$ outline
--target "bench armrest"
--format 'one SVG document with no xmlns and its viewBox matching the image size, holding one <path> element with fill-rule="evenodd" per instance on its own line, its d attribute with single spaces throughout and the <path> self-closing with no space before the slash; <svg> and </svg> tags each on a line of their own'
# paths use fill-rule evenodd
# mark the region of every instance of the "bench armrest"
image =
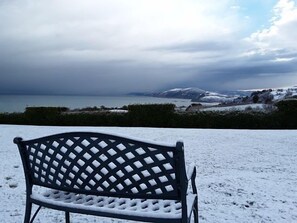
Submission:
<svg viewBox="0 0 297 223">
<path fill-rule="evenodd" d="M 196 166 L 192 164 L 193 165 L 190 165 L 187 169 L 186 174 L 187 178 L 187 182 L 191 181 L 193 193 L 196 194 L 197 194 L 197 190 L 195 181 L 196 175 Z"/>
</svg>

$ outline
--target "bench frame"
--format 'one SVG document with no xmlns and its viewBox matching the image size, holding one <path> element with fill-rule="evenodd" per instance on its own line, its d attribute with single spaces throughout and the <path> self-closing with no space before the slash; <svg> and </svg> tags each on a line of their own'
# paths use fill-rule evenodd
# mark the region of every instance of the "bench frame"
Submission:
<svg viewBox="0 0 297 223">
<path fill-rule="evenodd" d="M 196 174 L 196 167 L 192 166 L 186 172 L 184 155 L 183 142 L 177 142 L 175 146 L 170 146 L 160 145 L 108 134 L 89 132 L 68 132 L 25 141 L 19 137 L 14 138 L 14 143 L 17 144 L 22 161 L 26 183 L 26 208 L 24 220 L 24 223 L 32 223 L 37 215 L 41 207 L 45 207 L 66 212 L 65 213 L 65 222 L 70 223 L 70 212 L 75 213 L 86 214 L 98 216 L 147 222 L 166 223 L 186 223 L 190 222 L 192 213 L 194 216 L 194 222 L 198 223 L 198 196 L 195 182 Z M 174 191 L 161 193 L 162 194 L 142 193 L 131 193 L 126 191 L 123 193 L 104 191 L 85 190 L 82 188 L 74 188 L 56 185 L 47 182 L 47 178 L 45 181 L 40 181 L 40 177 L 34 177 L 34 169 L 30 163 L 29 154 L 32 146 L 36 149 L 40 149 L 40 147 L 45 145 L 51 148 L 59 147 L 59 149 L 67 144 L 59 145 L 62 138 L 64 143 L 68 139 L 72 139 L 73 143 L 68 149 L 74 149 L 77 145 L 81 146 L 84 139 L 89 139 L 92 138 L 97 138 L 106 142 L 109 140 L 118 144 L 131 145 L 139 147 L 148 148 L 153 151 L 160 151 L 164 154 L 169 151 L 173 153 L 172 164 L 176 178 L 175 182 L 172 183 Z M 46 203 L 31 198 L 32 190 L 35 185 L 51 189 L 90 195 L 115 197 L 137 199 L 158 199 L 177 200 L 181 202 L 181 219 L 168 219 L 155 217 L 133 216 L 116 213 L 110 213 L 87 210 L 81 210 L 76 208 L 62 207 L 58 205 Z M 187 207 L 187 197 L 189 184 L 191 181 L 190 185 L 192 189 L 191 193 L 196 196 L 192 207 Z M 32 204 L 39 205 L 38 208 L 32 217 Z M 50 142 L 58 142 L 57 146 L 50 145 L 46 145 Z M 106 146 L 110 149 L 113 145 Z M 75 138 L 79 138 L 78 141 L 73 140 Z M 42 163 L 44 160 L 40 159 Z M 89 145 L 90 147 L 95 145 Z"/>
</svg>

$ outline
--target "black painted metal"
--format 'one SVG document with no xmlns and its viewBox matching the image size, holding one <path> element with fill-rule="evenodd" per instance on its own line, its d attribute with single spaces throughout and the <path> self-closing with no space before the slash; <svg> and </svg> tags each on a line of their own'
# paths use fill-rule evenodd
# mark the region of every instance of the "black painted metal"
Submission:
<svg viewBox="0 0 297 223">
<path fill-rule="evenodd" d="M 18 146 L 23 163 L 26 180 L 27 198 L 25 223 L 29 222 L 32 203 L 37 202 L 30 198 L 33 185 L 37 185 L 49 188 L 71 192 L 102 196 L 151 199 L 161 199 L 180 200 L 182 204 L 182 218 L 177 222 L 188 222 L 187 215 L 186 197 L 188 185 L 188 179 L 186 175 L 183 147 L 183 142 L 177 142 L 176 146 L 166 146 L 134 140 L 107 134 L 88 132 L 72 132 L 68 133 L 58 134 L 31 140 L 24 141 L 22 138 L 15 138 L 14 141 Z M 71 212 L 75 212 L 127 219 L 146 221 L 152 221 L 143 217 L 115 216 L 111 214 L 97 213 L 75 210 L 66 208 L 62 211 Z M 196 170 L 191 178 L 194 193 L 197 193 L 195 182 Z M 166 220 L 155 218 L 154 222 L 167 222 Z M 61 207 L 50 205 L 51 208 L 62 210 Z M 69 216 L 66 212 L 66 221 L 69 221 Z M 43 204 L 38 204 L 49 207 L 47 204 Z"/>
<path fill-rule="evenodd" d="M 65 211 L 65 221 L 66 223 L 70 223 L 70 213 L 67 211 Z"/>
<path fill-rule="evenodd" d="M 33 222 L 40 210 L 42 206 L 41 207 L 40 205 L 34 214 L 30 222 L 30 223 L 34 223 Z"/>
</svg>

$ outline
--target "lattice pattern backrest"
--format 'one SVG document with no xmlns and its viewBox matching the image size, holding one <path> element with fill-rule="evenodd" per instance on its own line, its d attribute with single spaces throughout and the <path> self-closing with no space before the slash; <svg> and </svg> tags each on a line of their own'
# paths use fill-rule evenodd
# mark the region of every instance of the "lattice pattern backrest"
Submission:
<svg viewBox="0 0 297 223">
<path fill-rule="evenodd" d="M 151 144 L 142 143 L 132 140 L 100 134 L 72 134 L 57 135 L 28 143 L 26 147 L 33 183 L 51 187 L 61 187 L 71 191 L 76 190 L 86 190 L 91 193 L 98 194 L 115 193 L 121 195 L 137 195 L 151 195 L 151 197 L 155 197 L 159 195 L 171 197 L 178 196 L 175 154 L 174 147 L 155 146 Z"/>
</svg>

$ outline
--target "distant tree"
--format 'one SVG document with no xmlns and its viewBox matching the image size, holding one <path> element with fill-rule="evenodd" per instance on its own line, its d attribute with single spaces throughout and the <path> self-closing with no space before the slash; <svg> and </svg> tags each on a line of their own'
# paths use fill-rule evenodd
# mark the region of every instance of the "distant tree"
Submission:
<svg viewBox="0 0 297 223">
<path fill-rule="evenodd" d="M 245 112 L 246 110 L 248 112 L 253 110 L 254 109 L 250 106 L 249 106 L 245 108 Z"/>
<path fill-rule="evenodd" d="M 295 99 L 287 99 L 280 101 L 276 103 L 276 105 L 279 111 L 281 112 L 293 114 L 294 114 L 294 117 L 297 111 L 297 100 Z"/>
<path fill-rule="evenodd" d="M 243 97 L 242 101 L 245 102 L 247 102 L 249 98 L 250 97 L 246 96 L 244 97 Z"/>
<path fill-rule="evenodd" d="M 268 94 L 266 98 L 265 99 L 265 104 L 271 104 L 272 103 L 274 98 L 273 94 Z"/>
<path fill-rule="evenodd" d="M 255 94 L 252 99 L 253 101 L 253 103 L 257 103 L 259 100 L 259 96 L 256 94 Z"/>
</svg>

